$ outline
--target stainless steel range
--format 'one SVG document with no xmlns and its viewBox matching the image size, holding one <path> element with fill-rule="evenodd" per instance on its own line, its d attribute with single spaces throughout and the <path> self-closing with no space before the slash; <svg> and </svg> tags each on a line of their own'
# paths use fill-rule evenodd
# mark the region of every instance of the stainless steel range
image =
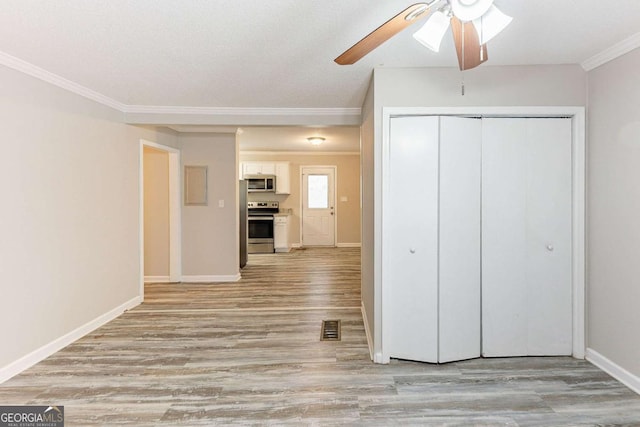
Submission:
<svg viewBox="0 0 640 427">
<path fill-rule="evenodd" d="M 280 204 L 276 201 L 267 201 L 265 202 L 248 202 L 248 253 L 274 253 L 274 214 L 278 213 Z"/>
</svg>

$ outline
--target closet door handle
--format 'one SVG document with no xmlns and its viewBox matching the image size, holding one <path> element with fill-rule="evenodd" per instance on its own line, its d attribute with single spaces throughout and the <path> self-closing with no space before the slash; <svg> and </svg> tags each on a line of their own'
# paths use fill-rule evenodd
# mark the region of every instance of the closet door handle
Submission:
<svg viewBox="0 0 640 427">
<path fill-rule="evenodd" d="M 554 250 L 554 246 L 549 244 L 547 246 L 546 244 L 546 249 L 551 252 Z"/>
<path fill-rule="evenodd" d="M 416 250 L 415 248 L 410 248 L 409 251 L 411 254 L 415 254 Z"/>
</svg>

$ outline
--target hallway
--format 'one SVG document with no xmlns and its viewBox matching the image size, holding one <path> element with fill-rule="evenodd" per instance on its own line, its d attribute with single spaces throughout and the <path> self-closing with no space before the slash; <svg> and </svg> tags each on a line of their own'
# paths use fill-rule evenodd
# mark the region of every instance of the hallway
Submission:
<svg viewBox="0 0 640 427">
<path fill-rule="evenodd" d="M 298 249 L 289 254 L 252 255 L 239 283 L 222 284 L 147 285 L 146 302 L 0 386 L 0 404 L 65 405 L 66 426 L 111 425 L 338 425 L 391 425 L 395 424 L 463 426 L 640 425 L 640 397 L 587 362 L 568 358 L 526 358 L 470 360 L 441 366 L 395 360 L 389 365 L 371 364 L 360 309 L 359 249 Z M 342 320 L 342 340 L 338 342 L 320 341 L 320 324 L 325 318 Z"/>
</svg>

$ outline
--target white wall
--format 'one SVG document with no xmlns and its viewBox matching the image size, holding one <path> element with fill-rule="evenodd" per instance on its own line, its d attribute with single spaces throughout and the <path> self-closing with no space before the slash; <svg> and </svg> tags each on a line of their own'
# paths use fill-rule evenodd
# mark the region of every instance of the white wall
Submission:
<svg viewBox="0 0 640 427">
<path fill-rule="evenodd" d="M 375 299 L 374 294 L 374 254 L 375 240 L 374 236 L 375 228 L 374 204 L 376 191 L 375 184 L 374 122 L 374 83 L 372 79 L 367 92 L 362 109 L 361 142 L 361 209 L 362 213 L 361 224 L 361 290 L 362 308 L 369 346 L 373 357 L 373 332 L 375 331 L 374 320 L 375 311 L 374 306 Z"/>
<path fill-rule="evenodd" d="M 637 71 L 640 67 L 640 48 L 629 53 L 588 73 L 589 104 L 588 113 L 588 269 L 588 336 L 588 347 L 634 375 L 640 378 L 640 340 L 637 335 L 640 328 L 640 203 L 640 88 Z"/>
<path fill-rule="evenodd" d="M 0 357 L 0 380 L 24 368 L 66 342 L 64 337 L 105 318 L 110 312 L 138 302 L 139 290 L 138 168 L 139 140 L 142 134 L 151 137 L 158 136 L 157 132 L 130 127 L 122 123 L 122 113 L 5 67 L 0 67 L 0 110 L 1 124 L 0 191 L 3 201 L 0 212 L 0 271 L 2 294 L 0 301 L 0 336 L 4 337 Z"/>
<path fill-rule="evenodd" d="M 239 220 L 238 203 L 238 182 L 236 138 L 234 134 L 194 133 L 183 133 L 179 138 L 182 149 L 182 165 L 199 166 L 208 166 L 208 206 L 182 206 L 182 239 L 183 281 L 224 281 L 237 280 L 239 276 L 239 246 L 237 234 Z M 224 207 L 219 206 L 220 200 L 224 201 Z"/>
<path fill-rule="evenodd" d="M 464 73 L 465 95 L 460 95 L 461 72 L 451 68 L 406 68 L 402 69 L 382 68 L 374 70 L 373 91 L 373 155 L 362 154 L 363 166 L 363 203 L 367 202 L 367 197 L 372 197 L 370 190 L 375 189 L 374 195 L 379 195 L 381 187 L 381 169 L 379 160 L 382 154 L 382 108 L 387 107 L 442 107 L 483 106 L 586 106 L 586 73 L 577 65 L 552 66 L 482 66 Z M 381 280 L 380 229 L 381 202 L 378 197 L 374 200 L 373 226 L 368 218 L 367 209 L 363 204 L 362 294 L 367 319 L 373 325 L 371 329 L 374 357 L 381 354 Z M 367 120 L 364 111 L 371 107 L 368 99 L 363 107 L 363 119 Z M 372 312 L 369 306 L 372 294 L 374 299 Z M 363 149 L 366 140 L 363 136 Z M 373 166 L 373 175 L 369 172 Z"/>
</svg>

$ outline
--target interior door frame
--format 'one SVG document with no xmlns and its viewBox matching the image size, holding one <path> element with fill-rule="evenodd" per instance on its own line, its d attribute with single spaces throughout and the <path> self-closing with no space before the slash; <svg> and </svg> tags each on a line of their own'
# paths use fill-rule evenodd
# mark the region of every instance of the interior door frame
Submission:
<svg viewBox="0 0 640 427">
<path fill-rule="evenodd" d="M 182 278 L 181 209 L 180 158 L 180 150 L 172 147 L 156 143 L 148 140 L 140 139 L 139 150 L 139 264 L 140 278 L 139 276 L 140 289 L 140 296 L 144 301 L 144 195 L 144 146 L 149 147 L 163 151 L 168 153 L 169 161 L 169 269 L 169 282 L 180 282 Z"/>
<path fill-rule="evenodd" d="M 333 247 L 337 247 L 337 237 L 338 207 L 336 202 L 337 200 L 337 189 L 338 173 L 336 165 L 300 165 L 300 214 L 299 237 L 300 247 L 304 246 L 303 238 L 304 196 L 304 169 L 308 168 L 309 169 L 322 168 L 333 169 L 333 195 L 334 217 L 334 242 Z"/>
<path fill-rule="evenodd" d="M 384 203 L 390 193 L 389 179 L 390 133 L 391 118 L 402 116 L 451 116 L 472 117 L 567 118 L 572 119 L 572 284 L 572 357 L 581 359 L 585 358 L 586 344 L 585 329 L 586 259 L 585 255 L 586 213 L 586 161 L 585 108 L 578 106 L 512 106 L 508 107 L 382 107 L 382 135 L 380 177 L 376 184 L 380 190 L 380 198 L 376 202 L 375 210 L 380 213 L 375 222 L 375 240 L 381 243 L 374 247 L 374 317 L 375 332 L 372 349 L 381 349 L 373 353 L 373 360 L 377 363 L 390 363 L 390 351 L 385 342 L 385 335 L 389 333 L 384 314 L 384 304 L 388 290 L 383 285 L 385 231 L 383 225 L 383 219 L 392 207 Z"/>
</svg>

